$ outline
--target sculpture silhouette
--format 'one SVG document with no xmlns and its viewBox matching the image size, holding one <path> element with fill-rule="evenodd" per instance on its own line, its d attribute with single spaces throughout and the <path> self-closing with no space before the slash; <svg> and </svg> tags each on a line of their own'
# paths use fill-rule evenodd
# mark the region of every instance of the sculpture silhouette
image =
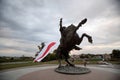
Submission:
<svg viewBox="0 0 120 80">
<path fill-rule="evenodd" d="M 62 55 L 64 57 L 66 62 L 67 62 L 69 66 L 74 66 L 74 64 L 71 64 L 68 60 L 69 56 L 69 52 L 73 49 L 78 50 L 82 49 L 75 45 L 79 45 L 82 41 L 84 37 L 87 37 L 89 42 L 92 43 L 92 37 L 86 34 L 87 33 L 82 34 L 82 35 L 80 38 L 79 36 L 76 32 L 79 28 L 80 27 L 84 24 L 86 23 L 87 19 L 86 18 L 81 21 L 78 25 L 79 26 L 76 26 L 72 24 L 69 26 L 68 27 L 62 26 L 62 17 L 60 20 L 60 29 L 59 29 L 61 34 L 60 45 L 58 46 L 56 54 L 57 54 L 58 59 L 59 63 L 59 68 L 61 65 L 61 61 Z"/>
<path fill-rule="evenodd" d="M 39 50 L 39 51 L 36 52 L 35 57 L 37 57 L 40 52 L 41 52 L 45 45 L 45 43 L 43 42 L 39 45 L 41 46 L 37 46 Z"/>
</svg>

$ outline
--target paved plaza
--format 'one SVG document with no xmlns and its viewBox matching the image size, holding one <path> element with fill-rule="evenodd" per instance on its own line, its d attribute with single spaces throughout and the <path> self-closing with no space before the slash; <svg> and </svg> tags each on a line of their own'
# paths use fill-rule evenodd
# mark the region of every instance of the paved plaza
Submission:
<svg viewBox="0 0 120 80">
<path fill-rule="evenodd" d="M 114 68 L 114 66 L 102 65 L 90 65 L 86 67 L 92 70 L 90 71 L 92 72 L 85 74 L 77 75 L 73 75 L 61 74 L 54 71 L 54 69 L 58 66 L 56 65 L 42 65 L 38 66 L 29 67 L 17 68 L 8 70 L 0 71 L 0 80 L 119 80 L 120 78 L 120 69 L 118 68 Z M 78 65 L 76 66 L 80 66 L 82 65 Z"/>
</svg>

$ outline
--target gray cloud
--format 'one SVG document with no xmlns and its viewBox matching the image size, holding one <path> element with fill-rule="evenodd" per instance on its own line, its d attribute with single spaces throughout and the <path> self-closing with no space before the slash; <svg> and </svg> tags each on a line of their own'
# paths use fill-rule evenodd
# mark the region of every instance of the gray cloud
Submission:
<svg viewBox="0 0 120 80">
<path fill-rule="evenodd" d="M 119 45 L 120 37 L 119 39 L 120 31 L 119 27 L 120 23 L 119 7 L 120 1 L 118 0 L 90 0 L 92 1 L 84 0 L 12 0 L 14 1 L 6 0 L 0 0 L 0 38 L 4 41 L 0 41 L 0 56 L 2 52 L 5 55 L 13 56 L 12 52 L 11 54 L 6 52 L 5 50 L 10 50 L 14 51 L 14 55 L 17 55 L 21 52 L 21 54 L 31 55 L 35 55 L 33 54 L 37 49 L 37 47 L 35 47 L 43 41 L 46 42 L 55 41 L 59 42 L 60 35 L 59 30 L 59 20 L 62 16 L 63 18 L 63 25 L 67 26 L 72 23 L 76 25 L 84 18 L 88 18 L 88 22 L 77 32 L 81 34 L 85 32 L 93 36 L 94 42 L 94 46 L 89 49 L 87 49 L 89 45 L 86 41 L 86 40 L 80 45 L 86 49 L 84 50 L 89 50 L 94 53 L 96 52 L 94 48 L 98 48 L 99 50 L 98 46 L 106 44 L 110 46 L 113 44 L 118 43 Z M 111 51 L 112 48 L 109 48 L 107 45 L 107 48 L 104 47 L 100 51 L 100 53 L 104 53 L 104 51 Z M 120 48 L 120 46 L 115 47 L 115 45 L 113 48 Z M 12 45 L 7 45 L 7 44 L 11 44 Z M 88 51 L 84 51 L 82 52 L 86 52 Z"/>
</svg>

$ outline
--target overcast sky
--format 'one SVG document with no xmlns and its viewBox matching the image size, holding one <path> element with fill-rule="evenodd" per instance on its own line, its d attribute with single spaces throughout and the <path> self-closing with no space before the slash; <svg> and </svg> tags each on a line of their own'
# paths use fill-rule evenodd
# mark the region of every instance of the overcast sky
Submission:
<svg viewBox="0 0 120 80">
<path fill-rule="evenodd" d="M 88 43 L 87 38 L 84 38 L 84 41 L 79 45 L 83 50 L 75 52 L 79 54 L 84 53 L 91 53 L 95 54 L 106 53 L 110 53 L 114 49 L 120 49 L 120 1 L 118 0 L 0 0 L 0 56 L 23 56 L 21 55 L 30 56 L 34 56 L 36 52 L 37 51 L 38 51 L 37 45 L 38 45 L 42 42 L 49 42 L 54 41 L 59 42 L 60 37 L 59 26 L 59 19 L 63 17 L 63 25 L 66 26 L 73 24 L 77 25 L 82 19 L 86 18 L 88 19 L 87 23 L 82 26 L 77 32 L 80 37 L 83 33 L 87 33 L 93 37 L 93 44 Z"/>
</svg>

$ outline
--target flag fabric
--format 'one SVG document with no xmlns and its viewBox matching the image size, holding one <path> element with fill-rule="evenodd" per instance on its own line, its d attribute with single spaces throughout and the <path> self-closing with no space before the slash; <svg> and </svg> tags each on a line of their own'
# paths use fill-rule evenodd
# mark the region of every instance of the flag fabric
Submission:
<svg viewBox="0 0 120 80">
<path fill-rule="evenodd" d="M 49 53 L 51 49 L 56 43 L 57 42 L 51 42 L 47 44 L 45 44 L 45 46 L 42 50 L 34 60 L 34 62 L 39 62 L 46 57 Z"/>
</svg>

